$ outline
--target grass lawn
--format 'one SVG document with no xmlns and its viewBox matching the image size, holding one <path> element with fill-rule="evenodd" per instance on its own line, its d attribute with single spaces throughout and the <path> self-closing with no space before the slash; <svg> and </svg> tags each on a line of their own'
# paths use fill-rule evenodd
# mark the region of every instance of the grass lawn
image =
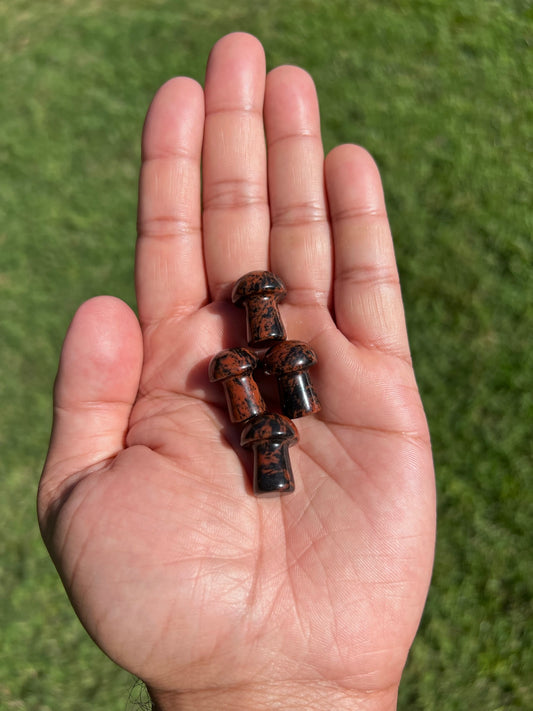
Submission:
<svg viewBox="0 0 533 711">
<path fill-rule="evenodd" d="M 532 142 L 533 8 L 524 0 L 266 0 L 258 5 L 241 0 L 0 0 L 0 484 L 0 709 L 29 711 L 124 711 L 133 681 L 95 648 L 76 619 L 38 535 L 34 498 L 50 426 L 50 393 L 62 337 L 77 304 L 94 294 L 111 292 L 134 305 L 132 274 L 139 136 L 146 108 L 157 87 L 173 74 L 189 74 L 202 81 L 207 53 L 218 36 L 237 29 L 255 33 L 264 43 L 269 64 L 298 63 L 313 74 L 320 95 L 326 148 L 345 141 L 363 143 L 375 156 L 382 171 L 399 262 L 414 360 L 433 438 L 439 497 L 439 533 L 434 578 L 422 624 L 405 672 L 399 708 L 412 711 L 479 709 L 490 711 L 533 708 L 533 688 L 529 683 L 533 666 L 533 500 L 531 491 L 533 402 L 533 256 L 530 171 Z"/>
</svg>

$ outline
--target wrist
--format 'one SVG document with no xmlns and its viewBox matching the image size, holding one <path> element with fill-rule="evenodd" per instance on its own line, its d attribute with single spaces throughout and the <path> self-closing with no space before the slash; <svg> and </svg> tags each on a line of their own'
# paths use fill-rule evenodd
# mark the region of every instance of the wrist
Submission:
<svg viewBox="0 0 533 711">
<path fill-rule="evenodd" d="M 324 683 L 319 684 L 302 682 L 290 684 L 255 685 L 177 692 L 162 692 L 152 688 L 148 688 L 153 705 L 153 711 L 251 711 L 332 711 L 396 711 L 398 690 L 396 686 L 382 691 L 367 692 L 351 690 Z"/>
</svg>

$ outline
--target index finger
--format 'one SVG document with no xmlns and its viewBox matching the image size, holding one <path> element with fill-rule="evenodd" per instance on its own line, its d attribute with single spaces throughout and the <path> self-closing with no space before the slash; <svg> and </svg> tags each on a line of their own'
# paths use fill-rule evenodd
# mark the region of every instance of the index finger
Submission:
<svg viewBox="0 0 533 711">
<path fill-rule="evenodd" d="M 268 203 L 266 156 L 263 119 L 263 106 L 265 83 L 265 54 L 260 42 L 253 36 L 243 33 L 233 33 L 220 39 L 213 47 L 206 70 L 205 93 L 206 114 L 203 156 L 203 219 L 205 260 L 211 298 L 215 300 L 229 295 L 233 283 L 245 272 L 268 268 L 268 245 L 270 222 Z"/>
</svg>

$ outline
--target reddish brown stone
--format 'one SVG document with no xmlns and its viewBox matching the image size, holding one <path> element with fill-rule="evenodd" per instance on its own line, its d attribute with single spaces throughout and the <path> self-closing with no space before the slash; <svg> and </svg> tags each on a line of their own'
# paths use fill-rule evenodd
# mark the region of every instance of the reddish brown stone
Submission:
<svg viewBox="0 0 533 711">
<path fill-rule="evenodd" d="M 292 419 L 297 418 L 318 412 L 321 408 L 318 397 L 309 377 L 308 369 L 318 361 L 313 349 L 306 343 L 299 341 L 283 341 L 270 348 L 265 355 L 263 362 L 263 366 L 266 373 L 274 375 L 277 380 L 281 407 L 284 414 Z"/>
<path fill-rule="evenodd" d="M 212 382 L 221 381 L 224 388 L 230 418 L 232 422 L 243 422 L 265 411 L 265 404 L 253 376 L 253 371 L 258 361 L 256 355 L 247 348 L 235 348 L 222 351 L 213 357 L 209 365 L 209 377 Z"/>
<path fill-rule="evenodd" d="M 242 432 L 241 439 L 242 446 L 253 450 L 254 458 L 253 489 L 257 496 L 272 496 L 294 492 L 294 479 L 288 451 L 288 448 L 298 441 L 298 433 L 296 427 L 288 418 L 278 414 L 268 413 L 263 413 L 248 422 Z"/>
<path fill-rule="evenodd" d="M 269 271 L 254 271 L 245 275 L 235 283 L 232 294 L 232 299 L 235 304 L 245 308 L 247 320 L 247 336 L 248 344 L 252 346 L 264 346 L 276 341 L 284 340 L 286 335 L 279 311 L 278 303 L 286 295 L 286 289 L 281 279 Z"/>
</svg>

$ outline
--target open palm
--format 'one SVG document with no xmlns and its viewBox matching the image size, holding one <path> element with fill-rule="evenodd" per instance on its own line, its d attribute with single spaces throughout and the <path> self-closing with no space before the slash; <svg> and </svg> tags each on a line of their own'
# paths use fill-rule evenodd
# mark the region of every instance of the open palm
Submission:
<svg viewBox="0 0 533 711">
<path fill-rule="evenodd" d="M 140 324 L 126 305 L 110 296 L 93 299 L 80 307 L 66 337 L 56 386 L 54 432 L 39 492 L 39 516 L 43 535 L 76 610 L 91 636 L 114 660 L 147 682 L 155 697 L 209 693 L 233 693 L 303 688 L 364 697 L 388 694 L 392 705 L 405 660 L 421 615 L 431 571 L 434 539 L 433 471 L 427 427 L 411 366 L 395 261 L 378 172 L 368 153 L 353 145 L 337 146 L 324 161 L 316 95 L 311 78 L 297 67 L 278 67 L 266 76 L 264 54 L 257 39 L 237 33 L 217 42 L 208 61 L 205 90 L 188 78 L 173 79 L 160 89 L 149 110 L 143 136 L 136 276 Z M 289 292 L 280 309 L 289 337 L 310 342 L 320 361 L 311 374 L 322 403 L 322 413 L 296 421 L 301 441 L 290 450 L 297 490 L 288 496 L 265 500 L 252 496 L 249 480 L 250 457 L 239 445 L 240 428 L 229 424 L 222 389 L 208 381 L 207 364 L 218 350 L 244 344 L 244 314 L 228 300 L 232 283 L 247 271 L 269 268 L 283 278 Z"/>
</svg>

